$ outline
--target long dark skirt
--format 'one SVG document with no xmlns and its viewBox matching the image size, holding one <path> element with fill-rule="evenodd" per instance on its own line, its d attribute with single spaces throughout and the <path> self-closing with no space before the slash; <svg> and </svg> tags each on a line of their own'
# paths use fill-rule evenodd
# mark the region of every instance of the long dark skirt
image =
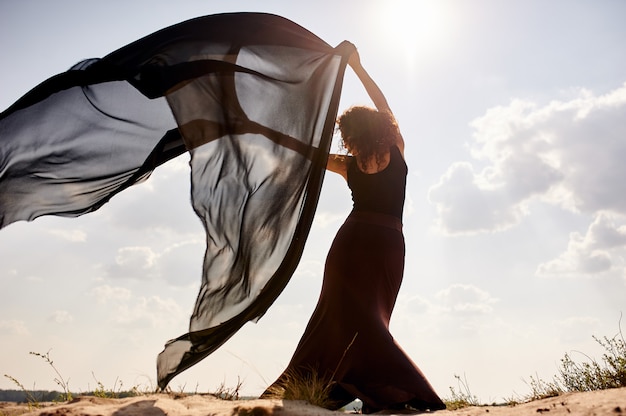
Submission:
<svg viewBox="0 0 626 416">
<path fill-rule="evenodd" d="M 287 368 L 273 386 L 284 384 L 292 375 L 324 377 L 332 383 L 331 399 L 335 402 L 329 407 L 338 408 L 358 398 L 364 402 L 364 408 L 373 411 L 397 407 L 406 404 L 418 409 L 440 409 L 445 407 L 421 371 L 396 343 L 389 332 L 389 322 L 403 276 L 405 248 L 400 219 L 390 216 L 372 213 L 353 212 L 342 226 L 334 240 L 326 261 L 322 291 L 315 310 Z"/>
</svg>

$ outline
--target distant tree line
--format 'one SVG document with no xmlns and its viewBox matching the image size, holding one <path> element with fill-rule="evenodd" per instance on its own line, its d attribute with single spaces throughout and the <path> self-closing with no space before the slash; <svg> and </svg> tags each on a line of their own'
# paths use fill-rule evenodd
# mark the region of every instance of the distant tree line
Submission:
<svg viewBox="0 0 626 416">
<path fill-rule="evenodd" d="M 34 400 L 37 402 L 46 402 L 63 401 L 65 396 L 64 393 L 57 391 L 35 390 L 27 392 L 23 390 L 0 390 L 0 402 L 4 402 L 27 403 Z M 110 394 L 106 397 L 111 397 L 122 398 L 135 396 L 137 395 L 137 391 L 121 391 L 116 393 L 113 395 Z M 91 392 L 84 392 L 79 394 L 73 393 L 71 394 L 75 397 L 82 396 L 93 396 L 98 394 Z"/>
<path fill-rule="evenodd" d="M 57 391 L 52 391 L 36 390 L 27 392 L 23 390 L 0 390 L 0 401 L 6 402 L 27 403 L 29 400 L 29 398 L 33 398 L 39 402 L 48 402 L 57 401 L 62 395 L 62 393 Z"/>
</svg>

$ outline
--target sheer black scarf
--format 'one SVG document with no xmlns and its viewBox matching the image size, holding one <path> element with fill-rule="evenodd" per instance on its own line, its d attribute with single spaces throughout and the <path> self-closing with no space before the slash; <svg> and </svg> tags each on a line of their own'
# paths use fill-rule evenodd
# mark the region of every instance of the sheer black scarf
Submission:
<svg viewBox="0 0 626 416">
<path fill-rule="evenodd" d="M 206 357 L 225 342 L 248 321 L 259 319 L 284 289 L 300 259 L 317 204 L 331 142 L 345 68 L 353 47 L 346 42 L 334 49 L 312 33 L 283 17 L 260 13 L 233 13 L 200 17 L 166 28 L 128 45 L 100 59 L 86 60 L 38 85 L 0 115 L 0 228 L 18 220 L 32 220 L 43 215 L 78 216 L 98 209 L 120 191 L 147 178 L 156 167 L 185 152 L 191 152 L 192 206 L 206 229 L 207 242 L 202 281 L 188 333 L 168 342 L 157 360 L 158 385 L 162 388 L 177 374 Z"/>
</svg>

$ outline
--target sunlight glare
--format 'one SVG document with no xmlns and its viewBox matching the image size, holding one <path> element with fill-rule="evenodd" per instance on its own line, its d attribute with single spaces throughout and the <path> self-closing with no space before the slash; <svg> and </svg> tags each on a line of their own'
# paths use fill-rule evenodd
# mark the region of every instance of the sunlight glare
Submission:
<svg viewBox="0 0 626 416">
<path fill-rule="evenodd" d="M 443 46 L 450 31 L 451 17 L 447 11 L 445 2 L 432 0 L 389 0 L 382 6 L 380 18 L 381 28 L 384 38 L 391 43 L 390 47 L 403 53 L 409 63 L 414 64 L 418 56 L 429 54 Z"/>
</svg>

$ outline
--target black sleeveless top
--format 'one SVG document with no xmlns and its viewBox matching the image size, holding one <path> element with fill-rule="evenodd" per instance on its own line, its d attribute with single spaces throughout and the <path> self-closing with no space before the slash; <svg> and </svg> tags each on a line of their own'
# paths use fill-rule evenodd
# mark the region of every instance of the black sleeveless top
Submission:
<svg viewBox="0 0 626 416">
<path fill-rule="evenodd" d="M 387 214 L 402 219 L 405 196 L 406 178 L 408 169 L 398 147 L 394 145 L 390 149 L 390 160 L 388 166 L 380 172 L 369 174 L 362 172 L 358 167 L 356 158 L 352 157 L 349 163 L 347 176 L 349 186 L 352 192 L 353 206 L 353 211 L 366 211 Z"/>
</svg>

